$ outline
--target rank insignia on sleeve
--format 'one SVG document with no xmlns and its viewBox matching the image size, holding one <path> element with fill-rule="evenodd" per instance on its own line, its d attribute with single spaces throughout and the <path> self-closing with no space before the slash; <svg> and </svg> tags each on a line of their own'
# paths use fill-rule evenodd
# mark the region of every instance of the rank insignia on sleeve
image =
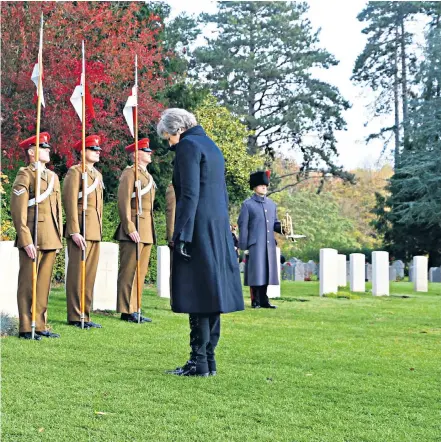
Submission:
<svg viewBox="0 0 441 442">
<path fill-rule="evenodd" d="M 19 196 L 25 193 L 26 191 L 27 190 L 23 188 L 21 189 L 13 189 L 14 194 L 18 196 Z"/>
</svg>

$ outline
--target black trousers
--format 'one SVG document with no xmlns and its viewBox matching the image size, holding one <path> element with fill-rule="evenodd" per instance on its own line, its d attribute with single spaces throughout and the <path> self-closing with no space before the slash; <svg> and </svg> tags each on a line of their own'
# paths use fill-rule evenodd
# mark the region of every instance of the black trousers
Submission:
<svg viewBox="0 0 441 442">
<path fill-rule="evenodd" d="M 190 360 L 196 362 L 196 369 L 198 373 L 207 373 L 210 371 L 216 371 L 215 350 L 220 337 L 220 315 L 218 314 L 205 315 L 201 314 L 189 314 L 190 334 L 190 345 L 191 349 L 190 356 Z"/>
<path fill-rule="evenodd" d="M 265 306 L 269 304 L 269 299 L 267 295 L 267 291 L 268 285 L 265 285 L 261 286 L 254 286 L 250 287 L 250 294 L 251 298 L 252 306 Z"/>
</svg>

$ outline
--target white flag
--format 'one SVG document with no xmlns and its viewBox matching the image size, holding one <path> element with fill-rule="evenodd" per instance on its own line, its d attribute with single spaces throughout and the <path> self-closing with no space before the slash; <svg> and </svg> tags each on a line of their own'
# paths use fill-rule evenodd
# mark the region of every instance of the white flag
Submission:
<svg viewBox="0 0 441 442">
<path fill-rule="evenodd" d="M 37 64 L 39 63 L 35 64 L 31 77 L 31 79 L 36 86 L 37 90 L 36 94 L 38 98 L 38 91 L 39 71 L 39 65 Z M 43 89 L 43 85 L 41 91 L 42 92 L 41 103 L 43 106 L 44 107 L 45 107 L 45 103 Z"/>
<path fill-rule="evenodd" d="M 137 106 L 137 94 L 136 87 L 135 85 L 132 89 L 132 95 L 129 96 L 125 105 L 123 112 L 125 118 L 132 136 L 134 137 L 134 117 L 133 108 Z"/>
<path fill-rule="evenodd" d="M 75 110 L 79 117 L 81 122 L 82 122 L 82 101 L 83 91 L 83 87 L 81 84 L 76 86 L 70 100 Z"/>
</svg>

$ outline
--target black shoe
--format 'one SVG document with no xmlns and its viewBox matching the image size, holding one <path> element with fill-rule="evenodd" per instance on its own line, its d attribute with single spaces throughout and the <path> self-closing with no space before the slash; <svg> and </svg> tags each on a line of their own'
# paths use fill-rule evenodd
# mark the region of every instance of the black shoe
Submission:
<svg viewBox="0 0 441 442">
<path fill-rule="evenodd" d="M 85 327 L 86 327 L 86 324 L 88 328 L 102 328 L 102 326 L 100 324 L 92 322 L 93 321 L 89 321 L 84 323 Z"/>
<path fill-rule="evenodd" d="M 30 332 L 19 332 L 19 338 L 28 340 L 32 340 L 32 333 Z M 37 340 L 38 341 L 42 339 L 41 336 L 38 335 L 38 332 L 36 332 L 34 336 L 33 340 Z"/>
<path fill-rule="evenodd" d="M 128 313 L 122 313 L 120 319 L 124 321 L 135 323 L 138 323 L 138 313 L 126 314 Z M 142 323 L 147 322 L 151 322 L 153 321 L 149 318 L 142 316 L 140 322 Z"/>
<path fill-rule="evenodd" d="M 148 322 L 152 322 L 152 319 L 151 319 L 147 317 L 145 317 L 141 315 L 140 323 L 141 321 L 141 323 Z M 138 314 L 139 313 L 136 312 L 132 313 L 132 315 L 135 319 L 135 322 L 138 322 Z"/>
<path fill-rule="evenodd" d="M 70 321 L 69 320 L 68 325 L 71 325 L 77 327 L 81 329 L 82 327 L 81 321 Z M 87 325 L 88 323 L 89 322 L 84 322 L 84 329 L 88 329 L 91 327 Z"/>
<path fill-rule="evenodd" d="M 187 363 L 182 367 L 178 367 L 174 370 L 166 371 L 166 374 L 170 374 L 180 376 L 191 376 L 208 377 L 210 373 L 198 373 L 197 370 L 197 366 L 195 361 L 187 361 Z"/>
<path fill-rule="evenodd" d="M 278 307 L 274 305 L 273 305 L 268 302 L 267 304 L 259 306 L 262 308 L 276 309 Z"/>
<path fill-rule="evenodd" d="M 37 331 L 36 334 L 43 337 L 50 338 L 60 338 L 60 334 L 49 332 L 51 331 L 46 330 L 44 331 Z"/>
</svg>

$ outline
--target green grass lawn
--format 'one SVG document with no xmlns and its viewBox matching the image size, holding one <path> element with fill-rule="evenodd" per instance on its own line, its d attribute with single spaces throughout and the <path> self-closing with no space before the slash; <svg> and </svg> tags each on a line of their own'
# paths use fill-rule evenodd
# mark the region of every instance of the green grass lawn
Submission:
<svg viewBox="0 0 441 442">
<path fill-rule="evenodd" d="M 65 325 L 65 296 L 62 289 L 54 289 L 50 297 L 49 315 L 52 328 L 61 334 L 61 339 L 32 342 L 11 337 L 2 339 L 2 441 L 312 441 L 441 441 L 441 284 L 431 284 L 429 294 L 415 294 L 410 283 L 392 283 L 390 297 L 375 298 L 366 293 L 351 295 L 344 291 L 333 297 L 319 298 L 317 282 L 284 282 L 282 286 L 283 297 L 275 302 L 277 310 L 251 310 L 246 288 L 247 310 L 222 317 L 222 334 L 217 353 L 218 376 L 207 378 L 181 378 L 164 374 L 164 370 L 183 364 L 188 356 L 188 316 L 171 313 L 167 300 L 157 298 L 153 289 L 144 293 L 144 313 L 153 318 L 153 323 L 140 325 L 120 322 L 117 315 L 94 315 L 92 319 L 102 324 L 104 329 L 83 331 Z"/>
</svg>

